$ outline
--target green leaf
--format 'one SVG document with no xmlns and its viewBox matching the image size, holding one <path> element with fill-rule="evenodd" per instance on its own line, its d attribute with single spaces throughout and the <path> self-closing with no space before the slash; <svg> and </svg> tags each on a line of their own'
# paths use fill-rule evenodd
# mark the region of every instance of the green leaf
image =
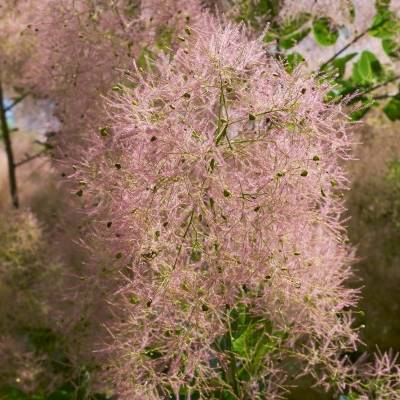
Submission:
<svg viewBox="0 0 400 400">
<path fill-rule="evenodd" d="M 299 53 L 298 52 L 294 52 L 292 53 L 287 55 L 286 58 L 286 63 L 285 67 L 288 72 L 291 73 L 292 73 L 295 68 L 300 64 L 305 61 L 304 57 Z"/>
<path fill-rule="evenodd" d="M 379 7 L 376 15 L 373 20 L 371 27 L 369 31 L 370 35 L 377 37 L 382 39 L 391 38 L 395 35 L 397 35 L 399 31 L 399 20 L 395 16 L 388 8 L 384 7 Z"/>
<path fill-rule="evenodd" d="M 259 0 L 258 4 L 256 4 L 254 10 L 256 15 L 267 15 L 273 12 L 277 9 L 277 1 L 271 0 Z"/>
<path fill-rule="evenodd" d="M 142 70 L 145 71 L 150 71 L 154 65 L 155 57 L 154 53 L 149 49 L 146 47 L 144 47 L 139 55 L 139 56 L 136 62 L 138 67 Z"/>
<path fill-rule="evenodd" d="M 335 44 L 339 36 L 339 32 L 330 19 L 326 17 L 324 17 L 314 20 L 313 25 L 313 33 L 316 40 L 321 46 L 329 46 Z"/>
<path fill-rule="evenodd" d="M 290 49 L 306 37 L 310 31 L 310 28 L 307 28 L 303 30 L 280 38 L 279 43 L 280 47 L 284 49 Z"/>
<path fill-rule="evenodd" d="M 391 121 L 400 120 L 400 94 L 398 94 L 389 101 L 383 109 L 383 110 L 387 116 Z"/>
<path fill-rule="evenodd" d="M 255 0 L 249 1 L 245 0 L 237 3 L 239 9 L 238 14 L 235 18 L 236 21 L 239 22 L 243 21 L 257 28 L 261 28 L 261 24 L 265 24 L 265 20 L 271 21 L 278 15 L 280 8 L 280 0 Z"/>
<path fill-rule="evenodd" d="M 362 51 L 359 61 L 353 64 L 352 79 L 355 83 L 360 85 L 367 86 L 372 84 L 378 82 L 384 78 L 384 71 L 378 59 L 372 52 L 368 51 Z"/>
<path fill-rule="evenodd" d="M 360 102 L 361 104 L 359 108 L 357 110 L 350 113 L 350 117 L 352 121 L 357 121 L 364 117 L 367 113 L 376 103 L 374 100 L 365 96 L 360 96 L 362 97 L 357 97 L 354 102 Z"/>
<path fill-rule="evenodd" d="M 232 341 L 232 349 L 239 355 L 244 357 L 247 356 L 248 352 L 248 347 L 251 346 L 252 334 L 252 327 L 249 325 L 247 328 L 239 337 Z"/>
<path fill-rule="evenodd" d="M 352 53 L 343 57 L 337 58 L 333 61 L 331 65 L 336 69 L 338 74 L 338 78 L 342 78 L 344 76 L 347 62 L 354 58 L 357 54 L 358 53 Z"/>
<path fill-rule="evenodd" d="M 358 87 L 359 86 L 353 85 L 353 84 L 352 80 L 338 80 L 335 87 L 330 91 L 329 91 L 325 97 L 325 101 L 329 102 L 330 101 L 340 101 L 343 97 L 353 93 L 357 91 Z"/>
<path fill-rule="evenodd" d="M 353 121 L 358 121 L 364 117 L 370 109 L 372 107 L 362 107 L 360 109 L 350 113 L 350 119 Z"/>
<path fill-rule="evenodd" d="M 270 43 L 279 38 L 279 34 L 275 32 L 271 31 L 273 30 L 268 30 L 265 34 L 263 38 L 263 41 L 266 43 Z"/>
<path fill-rule="evenodd" d="M 157 36 L 156 42 L 156 46 L 161 50 L 168 52 L 171 47 L 172 40 L 173 36 L 173 31 L 170 27 L 166 26 L 159 26 L 157 29 L 156 37 Z"/>
<path fill-rule="evenodd" d="M 310 18 L 310 14 L 303 13 L 296 18 L 287 23 L 280 28 L 278 32 L 278 38 L 280 47 L 284 49 L 290 49 L 306 37 L 309 33 L 311 29 L 307 27 L 304 28 L 304 25 L 308 22 Z"/>
<path fill-rule="evenodd" d="M 400 44 L 394 40 L 389 38 L 382 40 L 382 46 L 386 54 L 390 56 L 391 57 L 398 58 L 400 55 Z"/>
<path fill-rule="evenodd" d="M 231 320 L 230 324 L 231 346 L 231 350 L 241 357 L 247 359 L 248 363 L 254 362 L 254 358 L 262 358 L 267 352 L 272 351 L 275 347 L 273 340 L 275 333 L 273 332 L 271 322 L 259 316 L 251 314 L 246 304 L 240 303 L 230 312 L 229 316 Z"/>
<path fill-rule="evenodd" d="M 286 22 L 280 27 L 280 31 L 281 35 L 285 36 L 290 35 L 297 32 L 310 20 L 311 16 L 310 14 L 306 13 L 300 13 L 296 18 L 292 19 L 288 22 Z"/>
<path fill-rule="evenodd" d="M 384 9 L 389 9 L 391 1 L 392 0 L 376 0 L 375 3 L 376 8 L 377 10 Z"/>
</svg>

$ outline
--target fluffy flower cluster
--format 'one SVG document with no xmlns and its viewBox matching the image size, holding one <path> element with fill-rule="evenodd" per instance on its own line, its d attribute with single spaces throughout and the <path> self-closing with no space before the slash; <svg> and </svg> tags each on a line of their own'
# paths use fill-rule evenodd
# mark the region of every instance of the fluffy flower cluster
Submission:
<svg viewBox="0 0 400 400">
<path fill-rule="evenodd" d="M 171 1 L 155 2 L 151 0 L 135 1 L 122 0 L 114 2 L 96 0 L 62 1 L 48 0 L 38 5 L 33 15 L 30 28 L 36 40 L 37 48 L 37 55 L 30 65 L 30 80 L 35 86 L 35 92 L 42 96 L 48 96 L 56 105 L 56 112 L 63 124 L 64 137 L 67 142 L 78 135 L 83 136 L 88 127 L 96 126 L 102 119 L 100 107 L 102 100 L 101 96 L 111 90 L 123 78 L 125 69 L 131 66 L 132 59 L 142 58 L 161 50 L 166 51 L 178 42 L 177 32 L 183 31 L 185 25 L 190 19 L 190 15 L 197 15 L 201 8 L 196 1 Z"/>
<path fill-rule="evenodd" d="M 272 325 L 268 340 L 273 343 L 274 332 L 281 332 L 276 351 L 265 352 L 259 361 L 260 369 L 251 381 L 239 380 L 242 392 L 257 398 L 265 391 L 273 397 L 285 375 L 284 365 L 292 356 L 300 364 L 318 371 L 329 368 L 329 373 L 318 374 L 319 381 L 338 379 L 344 372 L 337 349 L 352 350 L 357 340 L 344 309 L 354 304 L 356 295 L 342 284 L 350 275 L 349 266 L 352 256 L 341 221 L 342 204 L 341 193 L 348 183 L 339 162 L 348 157 L 349 143 L 345 116 L 337 105 L 328 105 L 323 100 L 328 88 L 298 74 L 289 75 L 279 63 L 266 58 L 262 44 L 256 40 L 249 40 L 241 27 L 224 26 L 205 16 L 202 21 L 186 29 L 182 47 L 171 60 L 166 58 L 159 60 L 153 73 L 145 74 L 136 71 L 135 78 L 109 104 L 110 124 L 94 134 L 83 162 L 75 167 L 74 177 L 79 181 L 78 191 L 95 222 L 94 240 L 113 254 L 114 260 L 110 265 L 121 270 L 127 281 L 115 301 L 121 321 L 114 326 L 115 341 L 110 347 L 116 361 L 114 377 L 119 391 L 132 399 L 158 399 L 160 395 L 178 393 L 185 387 L 205 394 L 219 370 L 229 371 L 229 356 L 216 344 L 230 329 L 232 311 L 243 304 L 251 316 Z"/>
<path fill-rule="evenodd" d="M 354 398 L 358 400 L 365 400 L 372 399 L 383 400 L 387 399 L 400 400 L 400 369 L 398 364 L 396 364 L 398 357 L 391 352 L 385 353 L 376 353 L 372 362 L 358 365 L 358 362 L 354 366 L 354 375 L 353 380 L 354 384 L 354 388 L 349 398 Z"/>
</svg>

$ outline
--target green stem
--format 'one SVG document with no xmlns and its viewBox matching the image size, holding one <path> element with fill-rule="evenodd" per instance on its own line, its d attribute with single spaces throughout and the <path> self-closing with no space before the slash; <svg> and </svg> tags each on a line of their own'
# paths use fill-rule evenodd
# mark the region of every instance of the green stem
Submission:
<svg viewBox="0 0 400 400">
<path fill-rule="evenodd" d="M 229 341 L 228 349 L 229 348 L 230 349 L 228 354 L 229 356 L 229 364 L 227 374 L 227 380 L 230 385 L 232 387 L 235 397 L 239 398 L 240 400 L 240 389 L 237 376 L 237 369 L 236 364 L 237 362 L 235 354 L 232 347 L 232 331 L 230 322 L 229 318 L 230 318 L 228 314 Z"/>
<path fill-rule="evenodd" d="M 190 219 L 188 225 L 187 225 L 180 245 L 178 249 L 178 250 L 172 270 L 175 270 L 179 257 L 181 253 L 182 247 L 190 228 L 192 224 L 195 210 L 193 208 L 190 215 Z"/>
</svg>

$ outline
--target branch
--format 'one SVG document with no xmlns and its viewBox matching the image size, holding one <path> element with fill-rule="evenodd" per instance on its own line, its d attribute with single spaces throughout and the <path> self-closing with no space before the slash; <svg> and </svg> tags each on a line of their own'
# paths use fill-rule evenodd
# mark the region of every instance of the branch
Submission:
<svg viewBox="0 0 400 400">
<path fill-rule="evenodd" d="M 323 68 L 327 66 L 329 64 L 334 60 L 346 50 L 360 39 L 365 35 L 372 29 L 368 28 L 353 38 L 351 41 L 338 51 L 331 57 L 319 67 L 318 74 L 319 75 L 321 75 Z"/>
<path fill-rule="evenodd" d="M 376 100 L 381 100 L 391 98 L 396 96 L 396 94 L 386 94 L 382 95 L 375 96 L 371 99 Z"/>
<path fill-rule="evenodd" d="M 15 168 L 14 158 L 14 154 L 10 134 L 10 130 L 7 119 L 3 93 L 2 83 L 0 80 L 0 123 L 1 131 L 3 136 L 7 158 L 8 165 L 9 187 L 12 203 L 15 208 L 19 207 L 17 180 Z"/>
<path fill-rule="evenodd" d="M 317 76 L 321 76 L 323 68 L 333 61 L 334 60 L 346 50 L 360 39 L 370 31 L 377 28 L 381 26 L 388 21 L 388 18 L 385 18 L 382 20 L 377 24 L 370 27 L 366 29 L 356 36 L 347 44 L 337 52 L 330 58 L 320 66 Z"/>
<path fill-rule="evenodd" d="M 369 93 L 387 85 L 388 84 L 393 82 L 399 79 L 400 79 L 400 75 L 398 75 L 382 83 L 376 85 L 368 89 L 361 93 L 359 94 L 362 95 Z"/>
<path fill-rule="evenodd" d="M 365 90 L 355 95 L 353 99 L 358 99 L 363 96 L 374 91 L 387 85 L 399 79 L 400 79 L 400 75 L 398 75 L 384 82 L 380 83 Z M 373 97 L 373 100 L 379 100 L 387 98 L 393 97 L 396 95 L 383 94 L 382 95 L 378 95 Z"/>
<path fill-rule="evenodd" d="M 26 158 L 14 164 L 14 167 L 18 167 L 25 164 L 26 163 L 31 161 L 43 155 L 47 152 L 47 149 L 44 149 L 33 155 L 27 155 Z"/>
<path fill-rule="evenodd" d="M 9 106 L 5 107 L 4 111 L 7 112 L 9 111 L 13 108 L 23 100 L 31 93 L 29 92 L 27 92 L 23 94 L 15 99 Z"/>
</svg>

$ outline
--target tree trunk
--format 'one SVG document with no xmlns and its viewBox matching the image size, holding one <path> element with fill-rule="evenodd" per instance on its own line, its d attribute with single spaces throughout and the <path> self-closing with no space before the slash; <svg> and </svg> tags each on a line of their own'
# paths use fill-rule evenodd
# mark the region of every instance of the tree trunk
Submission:
<svg viewBox="0 0 400 400">
<path fill-rule="evenodd" d="M 16 172 L 16 168 L 15 164 L 14 157 L 10 135 L 10 131 L 7 120 L 6 115 L 6 109 L 4 101 L 2 86 L 0 81 L 0 124 L 2 135 L 4 139 L 5 147 L 8 163 L 9 183 L 9 187 L 13 206 L 17 208 L 19 207 L 18 192 L 17 185 Z"/>
</svg>

